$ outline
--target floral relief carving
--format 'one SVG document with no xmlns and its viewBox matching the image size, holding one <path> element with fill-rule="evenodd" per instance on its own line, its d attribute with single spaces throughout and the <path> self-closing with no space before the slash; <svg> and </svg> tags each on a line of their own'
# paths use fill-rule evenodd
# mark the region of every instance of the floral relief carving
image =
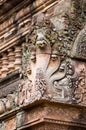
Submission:
<svg viewBox="0 0 86 130">
<path fill-rule="evenodd" d="M 84 103 L 85 105 L 86 101 L 86 76 L 85 72 L 86 74 L 85 69 L 81 69 L 78 75 L 78 81 L 77 79 L 76 84 L 75 93 L 74 91 L 75 98 L 77 102 L 78 103 L 82 103 L 83 104 Z"/>
</svg>

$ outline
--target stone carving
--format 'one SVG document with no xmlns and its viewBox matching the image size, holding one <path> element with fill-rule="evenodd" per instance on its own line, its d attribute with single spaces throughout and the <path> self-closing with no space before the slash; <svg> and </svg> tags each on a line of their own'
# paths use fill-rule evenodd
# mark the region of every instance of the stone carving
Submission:
<svg viewBox="0 0 86 130">
<path fill-rule="evenodd" d="M 26 37 L 26 43 L 23 44 L 22 49 L 23 50 L 22 57 L 22 76 L 21 83 L 19 91 L 19 95 L 20 99 L 19 104 L 22 105 L 26 103 L 26 104 L 36 101 L 34 100 L 46 99 L 55 101 L 59 101 L 59 100 L 63 101 L 76 102 L 76 98 L 74 96 L 75 89 L 77 86 L 77 82 L 78 76 L 76 72 L 73 64 L 71 59 L 69 57 L 69 48 L 64 40 L 62 41 L 60 40 L 61 36 L 57 31 L 54 26 L 52 22 L 49 20 L 42 14 L 41 17 L 36 17 L 34 21 L 33 19 L 32 25 L 27 36 Z"/>
<path fill-rule="evenodd" d="M 86 25 L 83 30 L 81 30 L 75 41 L 72 51 L 72 57 L 84 59 L 86 59 Z"/>
<path fill-rule="evenodd" d="M 68 60 L 67 57 L 67 51 L 64 41 L 63 44 L 60 40 L 59 41 L 60 37 L 54 26 L 51 21 L 47 20 L 42 14 L 41 18 L 37 17 L 37 20 L 33 23 L 32 24 L 31 28 L 27 36 L 26 37 L 26 43 L 23 44 L 22 49 L 23 47 L 22 60 L 22 81 L 20 87 L 19 93 L 20 101 L 20 105 L 24 104 L 25 103 L 30 103 L 34 101 L 34 100 L 45 99 L 53 100 L 57 101 L 58 99 L 63 100 L 70 100 L 70 89 L 73 87 L 69 87 L 69 79 L 73 78 L 75 72 L 73 66 Z"/>
<path fill-rule="evenodd" d="M 46 92 L 47 87 L 46 89 L 47 85 L 47 83 L 43 74 L 42 70 L 39 68 L 38 69 L 36 75 L 35 88 L 35 93 L 34 93 L 36 97 L 40 99 L 40 97 L 43 97 Z"/>
<path fill-rule="evenodd" d="M 80 40 L 77 46 L 79 46 L 77 48 L 77 52 L 79 56 L 85 59 L 86 57 L 86 29 L 85 27 L 84 32 L 83 30 L 81 37 L 80 35 Z"/>
<path fill-rule="evenodd" d="M 10 111 L 16 107 L 17 107 L 19 103 L 18 102 L 18 93 L 14 93 L 12 94 L 8 94 L 6 98 L 4 98 L 0 99 L 0 115 L 5 113 L 6 112 Z"/>
<path fill-rule="evenodd" d="M 63 29 L 61 30 L 60 37 L 61 40 L 59 41 L 64 42 L 64 44 L 68 51 L 67 52 L 68 55 L 73 57 L 82 58 L 82 57 L 78 56 L 78 55 L 77 51 L 78 52 L 76 48 L 76 45 L 75 44 L 79 45 L 80 41 L 81 41 L 79 37 L 82 34 L 79 34 L 79 32 L 81 33 L 82 31 L 80 30 L 83 30 L 83 34 L 82 37 L 85 35 L 86 35 L 86 34 L 84 30 L 86 30 L 85 28 L 86 28 L 85 24 L 86 25 L 85 9 L 85 4 L 84 0 L 81 0 L 84 2 L 72 0 L 71 2 L 70 13 L 70 15 L 67 11 L 65 14 L 65 10 L 62 15 L 61 17 L 60 15 L 61 18 L 58 17 L 59 15 L 59 11 L 56 7 L 55 11 L 58 12 L 58 13 L 55 13 L 55 16 L 58 18 L 53 17 L 53 20 L 51 21 L 55 21 L 56 18 L 56 20 L 55 24 L 57 25 L 57 24 L 60 18 L 60 21 L 63 21 Z M 59 25 L 57 28 L 59 29 Z M 85 56 L 83 57 L 84 59 L 85 57 Z M 77 40 L 78 38 L 78 42 Z M 72 46 L 74 45 L 74 47 Z M 71 48 L 73 47 L 73 49 Z M 77 56 L 76 54 L 77 52 Z M 72 52 L 71 50 L 72 49 Z"/>
<path fill-rule="evenodd" d="M 78 52 L 79 56 L 84 57 L 86 57 L 86 35 L 85 37 L 82 41 L 78 46 Z"/>
<path fill-rule="evenodd" d="M 24 82 L 23 80 L 19 88 L 19 99 L 22 99 L 19 101 L 19 105 L 22 105 L 24 103 L 31 102 L 31 96 L 32 86 L 31 82 L 33 81 L 27 80 Z"/>
<path fill-rule="evenodd" d="M 77 103 L 84 103 L 85 105 L 86 101 L 86 78 L 85 69 L 82 69 L 78 75 L 78 78 L 76 82 L 75 93 L 74 91 L 75 98 Z"/>
<path fill-rule="evenodd" d="M 65 70 L 64 77 L 61 77 L 63 78 L 55 81 L 54 80 L 54 85 L 55 91 L 56 95 L 55 93 L 55 99 L 57 97 L 58 98 L 57 94 L 58 95 L 57 93 L 59 92 L 57 90 L 59 89 L 60 98 L 59 99 L 61 98 L 62 102 L 63 101 L 75 102 L 74 96 L 74 92 L 76 85 L 77 77 L 77 73 L 75 72 L 75 68 L 74 67 L 71 63 L 71 61 L 66 61 L 66 65 L 61 66 L 63 65 L 60 66 L 60 71 L 62 71 L 64 66 L 65 68 L 63 69 Z M 60 75 L 60 73 L 57 74 Z"/>
</svg>

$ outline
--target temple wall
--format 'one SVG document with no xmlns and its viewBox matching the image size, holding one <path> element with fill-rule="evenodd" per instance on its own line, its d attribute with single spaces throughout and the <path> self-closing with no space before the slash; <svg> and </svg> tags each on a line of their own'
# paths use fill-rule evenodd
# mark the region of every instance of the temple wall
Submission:
<svg viewBox="0 0 86 130">
<path fill-rule="evenodd" d="M 19 1 L 21 0 L 2 0 L 0 3 L 0 121 L 0 130 L 28 130 L 26 129 L 35 130 L 75 130 L 85 130 L 86 128 L 86 79 L 86 4 L 85 0 L 36 0 L 31 1 L 27 0 Z"/>
</svg>

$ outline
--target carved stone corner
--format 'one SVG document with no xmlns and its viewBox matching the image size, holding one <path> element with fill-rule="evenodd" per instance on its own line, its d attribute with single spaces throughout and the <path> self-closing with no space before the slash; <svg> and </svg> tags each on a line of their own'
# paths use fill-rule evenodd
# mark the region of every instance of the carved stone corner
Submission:
<svg viewBox="0 0 86 130">
<path fill-rule="evenodd" d="M 23 76 L 22 77 L 20 86 L 19 91 L 19 97 L 20 101 L 19 105 L 21 106 L 25 104 L 29 104 L 38 100 L 44 99 L 46 100 L 50 100 L 54 102 L 59 102 L 57 101 L 64 102 L 72 102 L 72 96 L 71 89 L 72 91 L 72 86 L 70 85 L 72 81 L 71 81 L 75 73 L 74 67 L 71 63 L 70 58 L 69 60 L 66 52 L 66 47 L 64 47 L 63 43 L 59 42 L 59 38 L 58 40 L 59 35 L 55 27 L 52 22 L 43 15 L 43 17 L 39 18 L 39 15 L 36 19 L 35 23 L 32 23 L 32 27 L 29 31 L 28 35 L 26 37 L 26 43 L 23 44 L 22 49 L 22 72 L 21 72 Z"/>
</svg>

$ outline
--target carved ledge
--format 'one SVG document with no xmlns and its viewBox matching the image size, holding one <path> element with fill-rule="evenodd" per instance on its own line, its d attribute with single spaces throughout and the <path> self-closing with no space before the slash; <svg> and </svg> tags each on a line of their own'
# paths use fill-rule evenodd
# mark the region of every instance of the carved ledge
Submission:
<svg viewBox="0 0 86 130">
<path fill-rule="evenodd" d="M 44 128 L 47 128 L 49 130 L 53 130 L 50 128 L 56 128 L 54 129 L 58 130 L 57 128 L 61 129 L 62 130 L 67 130 L 69 128 L 76 128 L 74 129 L 78 130 L 78 127 L 80 130 L 84 129 L 82 130 L 86 129 L 86 121 L 85 123 L 86 117 L 86 110 L 81 107 L 74 105 L 75 106 L 71 105 L 63 104 L 59 103 L 55 103 L 47 101 L 42 101 L 38 103 L 36 101 L 36 104 L 28 106 L 27 108 L 20 109 L 16 109 L 13 111 L 8 112 L 7 115 L 0 116 L 1 121 L 2 120 L 0 128 L 4 127 L 2 126 L 6 127 L 6 130 L 10 130 L 11 129 L 9 124 L 7 127 L 8 122 L 9 123 L 13 123 L 10 125 L 12 125 L 11 127 L 15 127 L 14 128 L 19 130 L 28 129 L 32 129 L 36 128 L 38 130 L 39 130 L 38 128 L 42 128 L 40 129 L 44 130 Z M 33 106 L 37 105 L 36 106 L 36 107 Z M 2 121 L 5 120 L 5 122 Z M 11 116 L 11 121 L 10 119 Z M 44 124 L 43 126 L 41 125 Z"/>
</svg>

